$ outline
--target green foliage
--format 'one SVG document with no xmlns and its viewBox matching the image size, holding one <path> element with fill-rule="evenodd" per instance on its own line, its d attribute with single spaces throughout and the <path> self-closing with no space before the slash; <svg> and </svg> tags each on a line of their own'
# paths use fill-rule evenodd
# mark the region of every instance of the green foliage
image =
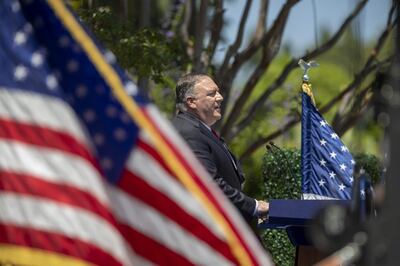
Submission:
<svg viewBox="0 0 400 266">
<path fill-rule="evenodd" d="M 364 154 L 358 153 L 353 156 L 355 161 L 358 165 L 358 167 L 363 168 L 369 175 L 371 179 L 372 184 L 376 184 L 380 182 L 382 177 L 382 175 L 384 172 L 384 168 L 381 161 L 375 156 L 371 154 Z"/>
<path fill-rule="evenodd" d="M 259 185 L 264 183 L 263 182 L 263 176 L 261 175 L 261 171 L 258 170 L 262 168 L 262 160 L 258 159 L 258 160 L 250 158 L 250 160 L 247 160 L 243 161 L 243 165 L 244 173 L 246 173 L 246 180 L 245 184 L 244 191 L 247 195 L 251 195 L 254 198 L 261 199 L 264 195 L 264 191 L 263 186 Z M 260 153 L 261 154 L 257 157 L 262 159 L 262 155 L 261 150 L 256 154 Z"/>
<path fill-rule="evenodd" d="M 283 153 L 277 152 L 267 152 L 263 158 L 264 194 L 264 198 L 269 199 L 281 199 L 300 198 L 301 190 L 301 186 L 300 165 L 301 155 L 299 150 L 290 149 L 284 149 Z M 270 229 L 263 232 L 262 237 L 265 243 L 265 245 L 271 254 L 276 265 L 285 266 L 289 266 L 294 265 L 295 254 L 295 250 L 284 230 L 274 230 Z M 292 169 L 295 176 L 293 177 L 285 171 L 289 168 Z"/>
<path fill-rule="evenodd" d="M 300 150 L 294 149 L 283 149 L 283 153 L 277 152 L 266 152 L 263 157 L 263 168 L 264 188 L 263 197 L 267 199 L 299 199 L 301 196 L 301 155 Z M 283 266 L 289 266 L 294 265 L 295 253 L 295 249 L 290 242 L 285 231 L 269 229 L 262 233 L 264 244 L 270 252 L 276 265 Z M 354 158 L 357 164 L 365 169 L 370 176 L 373 184 L 378 183 L 383 169 L 382 164 L 376 156 L 368 154 L 355 154 Z M 293 177 L 284 170 L 290 168 L 295 176 Z"/>
<path fill-rule="evenodd" d="M 175 106 L 175 89 L 174 89 L 176 84 L 174 79 L 172 78 L 164 75 L 162 84 L 157 84 L 154 90 L 152 90 L 151 96 L 152 100 L 156 103 L 158 108 L 162 110 L 165 114 L 172 116 L 174 114 Z"/>
<path fill-rule="evenodd" d="M 164 84 L 164 80 L 163 76 L 165 72 L 173 68 L 184 67 L 186 61 L 183 43 L 178 39 L 172 36 L 166 36 L 159 31 L 148 28 L 136 28 L 134 23 L 126 19 L 122 20 L 108 7 L 100 7 L 96 9 L 84 9 L 78 10 L 79 17 L 85 22 L 104 45 L 114 53 L 120 65 L 138 78 L 149 78 L 157 83 Z"/>
<path fill-rule="evenodd" d="M 266 243 L 267 248 L 271 255 L 275 264 L 279 266 L 293 266 L 295 259 L 295 247 L 291 244 L 289 239 L 285 230 L 279 229 L 266 229 L 262 234 L 262 238 Z"/>
<path fill-rule="evenodd" d="M 300 182 L 301 178 L 301 168 L 300 164 L 301 156 L 300 151 L 295 149 L 282 149 L 283 152 L 267 152 L 263 158 L 263 172 L 265 189 L 264 196 L 265 198 L 284 199 L 299 199 L 301 196 L 301 186 Z M 286 169 L 292 169 L 294 176 L 292 176 Z"/>
</svg>

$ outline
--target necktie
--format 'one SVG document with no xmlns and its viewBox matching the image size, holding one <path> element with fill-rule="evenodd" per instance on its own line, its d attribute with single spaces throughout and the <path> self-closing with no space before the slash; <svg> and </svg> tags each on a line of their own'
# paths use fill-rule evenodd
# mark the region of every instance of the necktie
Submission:
<svg viewBox="0 0 400 266">
<path fill-rule="evenodd" d="M 237 170 L 237 166 L 235 161 L 232 155 L 229 150 L 229 149 L 223 139 L 219 137 L 218 133 L 213 129 L 211 129 L 211 131 L 216 138 L 222 143 L 229 156 L 229 157 L 233 164 L 235 169 Z"/>
<path fill-rule="evenodd" d="M 217 132 L 213 129 L 211 129 L 211 131 L 216 138 L 219 139 L 220 139 L 220 138 Z"/>
</svg>

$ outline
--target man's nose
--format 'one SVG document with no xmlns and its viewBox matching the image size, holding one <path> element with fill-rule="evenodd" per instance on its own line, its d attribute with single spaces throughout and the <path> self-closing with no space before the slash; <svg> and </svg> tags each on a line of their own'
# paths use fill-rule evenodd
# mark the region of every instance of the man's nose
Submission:
<svg viewBox="0 0 400 266">
<path fill-rule="evenodd" d="M 216 97 L 218 101 L 223 101 L 223 97 L 218 91 L 217 93 L 217 97 Z"/>
</svg>

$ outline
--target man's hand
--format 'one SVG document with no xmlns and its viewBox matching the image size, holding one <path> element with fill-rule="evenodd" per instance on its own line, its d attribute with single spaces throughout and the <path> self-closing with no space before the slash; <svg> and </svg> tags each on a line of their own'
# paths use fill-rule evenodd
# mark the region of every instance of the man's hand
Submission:
<svg viewBox="0 0 400 266">
<path fill-rule="evenodd" d="M 265 201 L 258 201 L 257 212 L 258 216 L 266 216 L 269 210 L 269 203 Z"/>
</svg>

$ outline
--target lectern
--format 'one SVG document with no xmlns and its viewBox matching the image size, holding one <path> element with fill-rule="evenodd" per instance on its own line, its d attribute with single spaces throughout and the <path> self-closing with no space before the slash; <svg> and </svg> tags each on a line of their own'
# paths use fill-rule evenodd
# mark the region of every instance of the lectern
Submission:
<svg viewBox="0 0 400 266">
<path fill-rule="evenodd" d="M 341 204 L 346 205 L 350 204 L 350 201 L 334 200 L 270 200 L 269 218 L 266 222 L 259 225 L 259 228 L 281 229 L 285 229 L 291 242 L 296 248 L 296 266 L 310 266 L 321 260 L 323 256 L 316 248 L 312 246 L 311 242 L 306 234 L 307 228 L 312 220 L 318 212 L 320 210 L 330 204 Z"/>
</svg>

